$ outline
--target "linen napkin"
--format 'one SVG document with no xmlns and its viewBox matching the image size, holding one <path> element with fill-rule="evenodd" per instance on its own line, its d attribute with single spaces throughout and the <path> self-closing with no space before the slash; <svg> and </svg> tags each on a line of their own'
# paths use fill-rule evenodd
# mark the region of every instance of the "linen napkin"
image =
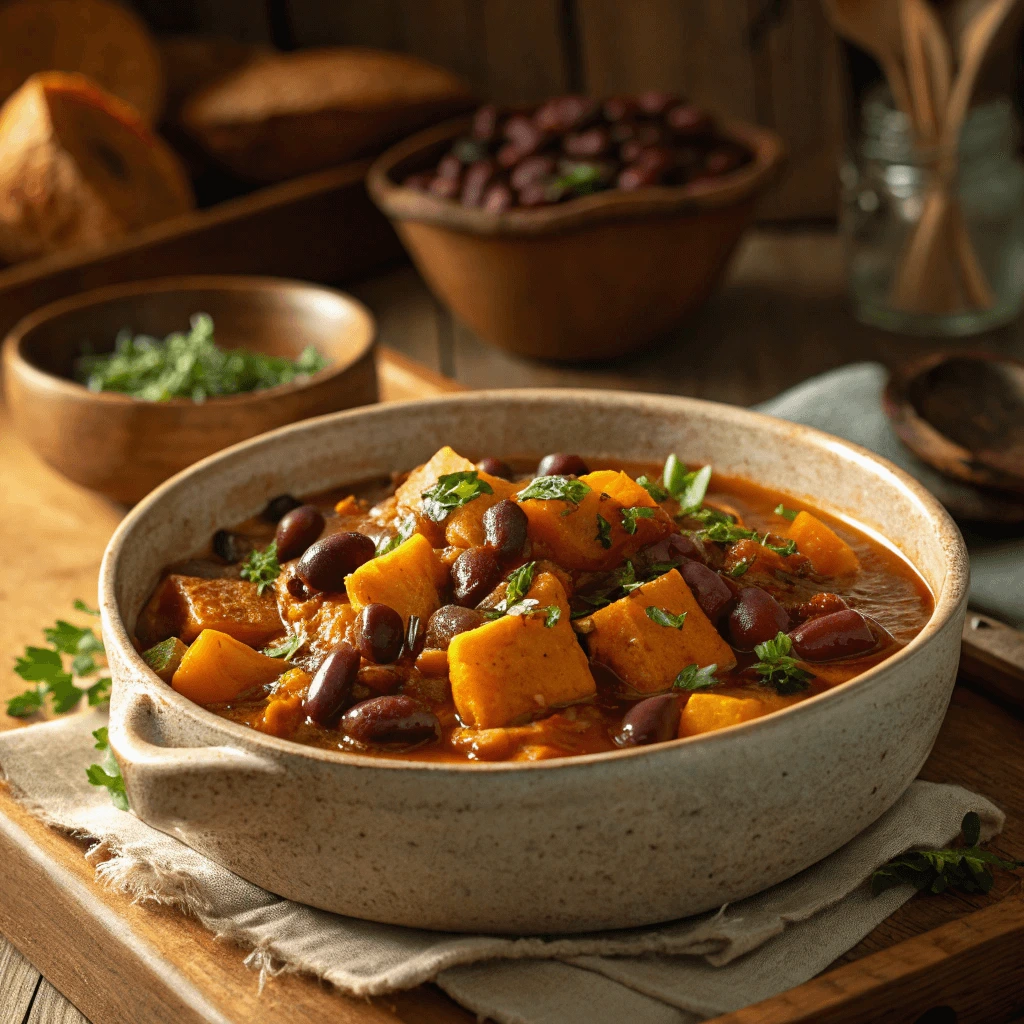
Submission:
<svg viewBox="0 0 1024 1024">
<path fill-rule="evenodd" d="M 346 918 L 282 899 L 251 884 L 110 804 L 106 792 L 88 784 L 84 768 L 96 758 L 91 731 L 105 723 L 106 715 L 92 712 L 0 734 L 0 776 L 26 805 L 51 826 L 96 840 L 88 855 L 103 881 L 137 899 L 175 905 L 194 915 L 210 930 L 251 950 L 247 961 L 264 975 L 290 969 L 315 975 L 354 995 L 382 994 L 433 980 L 466 1008 L 504 1024 L 616 1024 L 632 1019 L 659 1024 L 688 1024 L 751 1004 L 810 979 L 856 943 L 912 895 L 912 887 L 897 887 L 873 898 L 864 882 L 874 868 L 909 848 L 945 846 L 957 833 L 968 809 L 980 814 L 984 839 L 1000 831 L 1005 817 L 991 802 L 958 787 L 917 781 L 881 819 L 841 850 L 786 882 L 714 913 L 652 927 L 583 935 L 516 938 L 435 933 Z"/>
</svg>

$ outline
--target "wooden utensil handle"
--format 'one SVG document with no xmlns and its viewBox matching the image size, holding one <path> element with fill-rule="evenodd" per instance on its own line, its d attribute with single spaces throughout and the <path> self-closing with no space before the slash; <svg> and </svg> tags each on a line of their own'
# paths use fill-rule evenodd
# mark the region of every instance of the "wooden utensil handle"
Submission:
<svg viewBox="0 0 1024 1024">
<path fill-rule="evenodd" d="M 975 688 L 1024 713 L 1024 633 L 984 614 L 969 610 L 963 627 L 960 671 Z"/>
</svg>

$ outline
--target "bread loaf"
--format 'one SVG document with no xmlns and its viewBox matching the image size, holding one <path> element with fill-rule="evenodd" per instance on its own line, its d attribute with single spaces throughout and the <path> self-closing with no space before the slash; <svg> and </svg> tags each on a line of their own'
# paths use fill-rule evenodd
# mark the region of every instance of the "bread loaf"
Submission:
<svg viewBox="0 0 1024 1024">
<path fill-rule="evenodd" d="M 102 244 L 139 228 L 186 211 L 193 205 L 191 187 L 178 159 L 166 143 L 152 133 L 131 108 L 81 75 L 50 72 L 34 75 L 0 108 L 0 258 L 14 262 L 79 245 Z"/>
<path fill-rule="evenodd" d="M 334 165 L 375 151 L 402 135 L 468 108 L 473 100 L 467 85 L 454 74 L 409 55 L 359 48 L 328 48 L 267 56 L 228 75 L 188 100 L 182 112 L 182 123 L 213 157 L 240 176 L 259 181 L 276 181 Z"/>
</svg>

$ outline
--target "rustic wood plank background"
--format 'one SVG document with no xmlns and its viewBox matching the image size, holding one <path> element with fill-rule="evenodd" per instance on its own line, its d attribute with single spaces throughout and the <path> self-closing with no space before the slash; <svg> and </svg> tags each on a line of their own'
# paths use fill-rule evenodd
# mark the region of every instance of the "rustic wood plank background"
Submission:
<svg viewBox="0 0 1024 1024">
<path fill-rule="evenodd" d="M 265 0 L 263 4 L 249 0 L 134 0 L 134 6 L 158 32 L 208 32 L 250 41 L 271 42 L 284 49 L 333 44 L 355 44 L 410 52 L 464 75 L 480 96 L 510 103 L 529 103 L 569 90 L 601 95 L 652 88 L 679 90 L 722 113 L 759 122 L 777 130 L 786 141 L 791 157 L 783 178 L 760 209 L 764 220 L 833 218 L 836 213 L 842 116 L 838 47 L 817 0 L 539 0 Z"/>
</svg>

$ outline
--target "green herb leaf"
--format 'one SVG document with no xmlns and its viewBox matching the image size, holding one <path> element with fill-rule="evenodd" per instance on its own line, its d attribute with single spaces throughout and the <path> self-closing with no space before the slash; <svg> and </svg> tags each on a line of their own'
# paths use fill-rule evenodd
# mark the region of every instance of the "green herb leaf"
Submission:
<svg viewBox="0 0 1024 1024">
<path fill-rule="evenodd" d="M 290 661 L 296 651 L 302 647 L 306 641 L 306 637 L 301 634 L 293 634 L 280 641 L 276 644 L 263 648 L 261 653 L 269 657 L 276 658 L 282 658 L 283 660 Z"/>
<path fill-rule="evenodd" d="M 786 541 L 781 545 L 776 545 L 769 542 L 770 533 L 766 533 L 763 538 L 757 538 L 759 543 L 765 548 L 785 557 L 795 554 L 797 551 L 797 546 L 796 541 L 791 539 Z"/>
<path fill-rule="evenodd" d="M 517 494 L 520 501 L 532 499 L 539 500 L 561 500 L 573 505 L 578 505 L 592 489 L 584 481 L 564 476 L 551 475 L 534 478 L 526 488 Z"/>
<path fill-rule="evenodd" d="M 598 164 L 577 163 L 564 174 L 558 178 L 553 183 L 556 190 L 564 190 L 572 192 L 578 196 L 588 195 L 608 187 L 601 168 Z"/>
<path fill-rule="evenodd" d="M 697 537 L 719 543 L 733 543 L 740 540 L 757 538 L 756 531 L 739 526 L 732 522 L 718 520 L 713 522 L 708 526 L 698 532 Z"/>
<path fill-rule="evenodd" d="M 682 510 L 699 509 L 703 502 L 711 479 L 712 469 L 710 465 L 694 471 L 688 471 L 685 466 L 674 454 L 669 454 L 663 470 L 663 482 L 666 489 L 679 503 Z"/>
<path fill-rule="evenodd" d="M 789 695 L 806 690 L 813 675 L 801 667 L 796 659 L 790 656 L 792 642 L 789 636 L 780 631 L 774 639 L 755 646 L 754 651 L 759 661 L 752 666 L 754 671 L 759 675 L 762 685 L 770 685 L 781 695 Z"/>
<path fill-rule="evenodd" d="M 728 570 L 728 575 L 733 578 L 740 578 L 748 571 L 752 563 L 749 560 L 745 559 L 739 562 L 730 570 Z"/>
<path fill-rule="evenodd" d="M 443 522 L 452 511 L 468 503 L 483 494 L 493 494 L 493 488 L 485 481 L 480 479 L 477 470 L 472 470 L 442 475 L 434 486 L 422 493 L 422 504 L 421 509 L 424 515 L 435 522 Z"/>
<path fill-rule="evenodd" d="M 506 577 L 507 583 L 504 601 L 507 607 L 517 603 L 528 593 L 533 581 L 536 563 L 531 561 L 515 569 Z"/>
<path fill-rule="evenodd" d="M 276 580 L 280 573 L 280 567 L 277 556 L 276 541 L 272 541 L 267 548 L 262 551 L 255 549 L 250 553 L 240 572 L 241 578 L 257 584 L 257 594 L 261 596 L 266 589 Z"/>
<path fill-rule="evenodd" d="M 89 706 L 96 706 L 109 700 L 112 683 L 111 677 L 104 677 L 85 690 Z"/>
<path fill-rule="evenodd" d="M 679 672 L 673 684 L 673 688 L 691 691 L 703 690 L 716 685 L 720 682 L 714 674 L 717 669 L 717 664 L 711 664 L 701 669 L 696 663 L 692 663 Z"/>
<path fill-rule="evenodd" d="M 774 508 L 774 513 L 790 521 L 794 520 L 798 514 L 798 512 L 793 510 L 788 509 L 781 503 Z"/>
<path fill-rule="evenodd" d="M 27 717 L 41 710 L 43 705 L 43 697 L 46 691 L 45 689 L 38 686 L 9 699 L 6 706 L 6 713 L 12 717 Z"/>
<path fill-rule="evenodd" d="M 379 557 L 392 551 L 411 538 L 416 531 L 417 521 L 415 514 L 410 514 L 399 521 L 396 526 L 397 534 L 393 537 L 381 541 L 377 548 L 375 557 Z"/>
<path fill-rule="evenodd" d="M 107 788 L 112 803 L 123 812 L 129 810 L 124 781 L 118 764 L 109 745 L 108 730 L 105 726 L 94 731 L 93 735 L 96 740 L 95 749 L 107 752 L 102 763 L 90 765 L 85 772 L 91 785 Z"/>
<path fill-rule="evenodd" d="M 645 610 L 647 617 L 660 626 L 677 629 L 682 629 L 687 616 L 685 611 L 677 615 L 674 614 L 665 609 L 654 606 L 648 606 Z"/>
<path fill-rule="evenodd" d="M 597 532 L 595 539 L 599 541 L 602 547 L 606 549 L 610 549 L 612 545 L 611 534 L 611 524 L 601 514 L 596 514 Z"/>
<path fill-rule="evenodd" d="M 508 608 L 507 614 L 511 616 L 530 616 L 543 614 L 545 617 L 544 624 L 546 628 L 553 628 L 561 618 L 561 611 L 558 605 L 552 605 L 541 607 L 536 599 L 526 598 Z"/>
<path fill-rule="evenodd" d="M 644 474 L 636 479 L 636 482 L 647 491 L 651 498 L 657 502 L 664 502 L 669 496 L 668 491 L 657 482 Z"/>
<path fill-rule="evenodd" d="M 100 614 L 99 609 L 94 609 L 89 606 L 81 599 L 75 599 L 73 606 L 75 610 L 94 616 L 99 616 Z"/>
<path fill-rule="evenodd" d="M 102 642 L 97 638 L 90 627 L 77 627 L 63 620 L 58 620 L 55 626 L 43 630 L 47 642 L 58 652 L 70 654 L 76 654 L 89 653 L 103 650 Z"/>
<path fill-rule="evenodd" d="M 676 519 L 694 519 L 708 526 L 719 524 L 733 524 L 736 520 L 732 515 L 710 507 L 694 509 L 685 509 L 676 515 Z"/>
<path fill-rule="evenodd" d="M 70 675 L 64 671 L 62 658 L 56 650 L 30 646 L 25 648 L 24 654 L 16 659 L 14 671 L 24 680 L 38 682 L 49 682 L 60 676 L 67 676 L 70 680 Z"/>
<path fill-rule="evenodd" d="M 550 605 L 545 608 L 546 615 L 544 624 L 546 628 L 552 628 L 557 624 L 561 616 L 561 610 L 559 606 L 555 605 Z"/>
<path fill-rule="evenodd" d="M 649 519 L 654 517 L 655 513 L 655 509 L 647 506 L 633 506 L 635 507 L 624 508 L 621 513 L 623 530 L 628 534 L 633 535 L 637 532 L 637 519 Z"/>
</svg>

